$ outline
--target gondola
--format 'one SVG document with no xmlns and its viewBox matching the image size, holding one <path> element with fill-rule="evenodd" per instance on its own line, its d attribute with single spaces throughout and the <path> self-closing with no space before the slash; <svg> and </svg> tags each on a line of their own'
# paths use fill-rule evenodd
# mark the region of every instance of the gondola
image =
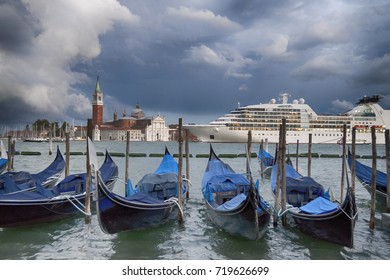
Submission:
<svg viewBox="0 0 390 280">
<path fill-rule="evenodd" d="M 129 231 L 140 230 L 152 227 L 157 227 L 178 216 L 177 210 L 182 211 L 178 203 L 178 165 L 166 147 L 164 156 L 159 166 L 155 172 L 144 175 L 144 176 L 133 189 L 130 179 L 127 183 L 125 196 L 120 195 L 109 190 L 99 175 L 96 205 L 99 223 L 102 231 L 108 234 L 113 234 L 125 231 Z M 186 193 L 188 181 L 183 178 L 182 191 L 182 197 Z"/>
<path fill-rule="evenodd" d="M 371 193 L 372 179 L 372 168 L 356 160 L 355 161 L 355 168 L 356 176 L 359 181 L 367 191 Z M 383 205 L 386 205 L 387 195 L 387 174 L 379 170 L 376 170 L 376 181 L 375 185 L 376 189 L 376 200 Z M 348 149 L 348 165 L 351 170 L 352 163 L 352 156 L 350 151 Z"/>
<path fill-rule="evenodd" d="M 318 197 L 324 196 L 325 192 L 324 187 L 316 181 L 311 177 L 301 175 L 291 164 L 285 164 L 286 172 L 286 197 L 287 203 L 295 207 L 301 206 L 313 200 Z M 278 164 L 275 164 L 272 168 L 270 183 L 272 191 L 275 195 L 276 188 Z"/>
<path fill-rule="evenodd" d="M 37 184 L 34 191 L 27 190 L 14 193 L 0 195 L 0 227 L 4 228 L 9 227 L 23 226 L 54 221 L 72 216 L 83 211 L 83 207 L 85 203 L 86 193 L 86 173 L 80 173 L 67 176 L 55 186 L 48 188 L 44 188 L 41 184 Z M 106 185 L 112 188 L 118 176 L 118 167 L 106 150 L 105 160 L 100 169 L 100 177 Z M 92 184 L 90 194 L 91 196 L 95 188 Z"/>
<path fill-rule="evenodd" d="M 318 193 L 316 198 L 312 199 L 308 196 L 301 196 L 308 199 L 307 203 L 298 202 L 302 205 L 288 208 L 285 213 L 291 216 L 300 230 L 304 233 L 309 235 L 315 238 L 348 247 L 353 247 L 354 231 L 355 222 L 357 215 L 355 197 L 348 184 L 345 198 L 342 203 L 335 201 L 331 201 L 326 194 L 320 195 Z M 314 179 L 310 177 L 299 178 L 292 178 L 287 175 L 286 178 L 286 185 L 287 191 L 291 185 L 292 182 L 295 187 L 296 183 L 302 180 L 301 184 L 307 183 L 307 189 L 311 189 L 313 186 Z M 297 176 L 298 173 L 292 173 Z"/>
<path fill-rule="evenodd" d="M 4 173 L 0 175 L 0 195 L 7 194 L 27 190 L 34 190 L 36 187 L 36 185 L 40 185 L 44 188 L 48 188 L 52 187 L 57 183 L 61 176 L 65 168 L 65 162 L 64 158 L 61 153 L 58 146 L 56 156 L 52 163 L 45 169 L 37 173 L 31 173 L 24 171 L 9 171 Z"/>
<path fill-rule="evenodd" d="M 301 231 L 316 238 L 344 246 L 349 247 L 353 247 L 354 233 L 354 228 L 357 215 L 357 212 L 354 194 L 351 192 L 350 188 L 347 188 L 347 192 L 343 203 L 333 202 L 323 197 L 319 197 L 305 205 L 304 206 L 291 208 L 288 211 Z"/>
<path fill-rule="evenodd" d="M 256 189 L 252 181 L 247 179 L 246 175 L 236 173 L 230 166 L 222 161 L 215 153 L 211 145 L 208 163 L 202 181 L 202 192 L 210 218 L 215 224 L 230 234 L 252 240 L 260 240 L 267 230 L 271 214 L 271 209 L 267 202 L 259 195 L 258 184 Z"/>
<path fill-rule="evenodd" d="M 265 167 L 272 166 L 274 163 L 274 157 L 269 153 L 262 148 L 259 148 L 258 155 L 257 155 L 259 163 L 263 162 L 263 164 Z"/>
<path fill-rule="evenodd" d="M 260 167 L 260 175 L 262 175 L 262 177 L 269 179 L 272 170 L 272 166 L 273 166 L 275 162 L 275 158 L 261 147 L 260 146 L 257 156 Z"/>
</svg>

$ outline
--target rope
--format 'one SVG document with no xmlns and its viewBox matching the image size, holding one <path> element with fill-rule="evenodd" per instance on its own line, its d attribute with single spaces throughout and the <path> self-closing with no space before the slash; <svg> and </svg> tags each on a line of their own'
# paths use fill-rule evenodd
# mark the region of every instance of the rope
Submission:
<svg viewBox="0 0 390 280">
<path fill-rule="evenodd" d="M 326 141 L 319 142 L 319 144 L 331 142 L 336 140 L 340 140 L 340 138 L 332 138 L 334 139 L 330 139 Z"/>
<path fill-rule="evenodd" d="M 278 214 L 278 218 L 282 216 L 286 213 L 293 209 L 297 209 L 299 207 L 295 207 L 291 206 L 290 207 L 285 210 L 286 211 L 281 212 L 281 209 L 279 209 Z"/>
<path fill-rule="evenodd" d="M 173 202 L 177 205 L 182 217 L 184 217 L 184 213 L 182 208 L 178 201 L 179 200 L 175 197 L 171 197 L 168 199 L 163 201 L 166 202 Z"/>
<path fill-rule="evenodd" d="M 186 178 L 183 177 L 182 180 L 186 182 L 189 186 L 192 186 L 192 184 L 190 180 Z"/>
<path fill-rule="evenodd" d="M 84 208 L 85 208 L 78 199 L 72 196 L 65 196 L 66 199 L 78 210 L 82 213 L 88 216 L 91 216 L 91 213 L 88 213 L 78 207 L 71 199 L 71 198 L 75 198 L 73 199 L 78 202 L 78 204 L 82 205 L 83 207 Z"/>
<path fill-rule="evenodd" d="M 77 210 L 84 214 L 88 216 L 91 216 L 91 213 L 88 213 L 86 212 L 78 206 L 76 205 L 74 201 L 75 201 L 82 207 L 85 209 L 85 207 L 75 196 L 67 195 L 59 195 L 61 196 L 57 196 L 52 199 L 53 200 L 61 199 L 65 199 L 69 201 Z M 75 199 L 74 200 L 73 202 L 71 198 Z M 51 211 L 54 212 L 56 211 Z"/>
<path fill-rule="evenodd" d="M 11 192 L 3 194 L 1 194 L 5 196 L 8 195 L 15 194 L 28 191 L 31 191 L 37 188 L 35 187 L 31 187 L 29 188 L 28 188 L 20 190 L 13 192 Z"/>
<path fill-rule="evenodd" d="M 339 208 L 348 218 L 352 220 L 355 219 L 358 214 L 358 212 L 355 213 L 354 216 L 351 217 L 348 213 L 345 212 L 343 208 L 339 207 Z"/>
<path fill-rule="evenodd" d="M 120 182 L 125 184 L 126 186 L 127 182 L 126 182 L 118 177 L 117 176 L 116 180 L 120 181 Z"/>
</svg>

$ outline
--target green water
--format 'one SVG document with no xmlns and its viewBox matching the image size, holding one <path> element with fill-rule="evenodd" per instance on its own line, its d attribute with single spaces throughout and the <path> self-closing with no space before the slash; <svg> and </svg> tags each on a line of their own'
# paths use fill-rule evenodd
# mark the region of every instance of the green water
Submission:
<svg viewBox="0 0 390 280">
<path fill-rule="evenodd" d="M 190 196 L 184 205 L 184 221 L 181 225 L 176 221 L 172 221 L 162 227 L 135 232 L 125 232 L 114 235 L 107 235 L 101 231 L 96 215 L 92 216 L 91 224 L 85 224 L 83 214 L 63 221 L 20 228 L 0 229 L 0 258 L 16 260 L 46 260 L 50 259 L 63 260 L 106 260 L 110 259 L 123 260 L 131 259 L 162 260 L 222 260 L 227 259 L 304 260 L 328 260 L 351 259 L 361 260 L 378 259 L 390 259 L 390 233 L 379 228 L 369 231 L 370 194 L 356 181 L 356 196 L 358 211 L 358 218 L 355 229 L 354 248 L 347 248 L 317 240 L 303 234 L 291 224 L 285 228 L 281 226 L 273 227 L 272 222 L 263 240 L 251 241 L 233 237 L 218 228 L 209 220 L 201 195 L 200 186 L 203 173 L 208 159 L 192 157 L 189 162 L 191 183 Z M 339 198 L 341 175 L 341 158 L 312 158 L 312 177 L 325 186 L 331 188 L 335 196 Z M 41 151 L 41 156 L 15 156 L 15 169 L 36 172 L 46 167 L 55 157 L 48 155 L 49 143 L 30 143 L 16 142 L 16 151 Z M 145 157 L 129 158 L 129 175 L 134 185 L 146 172 L 152 172 L 158 167 L 161 157 Z M 179 152 L 176 142 L 131 142 L 130 153 L 164 153 L 164 144 L 169 147 L 172 154 Z M 95 142 L 97 152 L 104 152 L 106 148 L 111 152 L 125 153 L 125 142 Z M 215 144 L 214 148 L 217 153 L 238 154 L 246 152 L 244 144 Z M 113 157 L 119 167 L 120 177 L 115 186 L 114 191 L 124 194 L 125 157 Z M 327 154 L 341 154 L 341 147 L 337 145 L 313 145 L 312 153 Z M 70 157 L 70 172 L 85 172 L 85 156 L 74 155 Z M 207 154 L 209 150 L 209 143 L 190 143 L 190 154 Z M 223 159 L 238 172 L 245 173 L 245 158 Z M 261 192 L 264 198 L 273 204 L 273 199 L 268 180 L 261 179 Z M 86 142 L 71 142 L 71 152 L 85 151 Z M 357 155 L 371 155 L 371 145 L 357 146 Z M 259 178 L 259 165 L 256 159 L 251 159 L 251 167 L 255 178 Z M 307 158 L 299 158 L 299 172 L 307 174 Z M 385 171 L 385 159 L 378 159 L 378 168 Z M 378 146 L 378 155 L 384 155 L 384 146 Z M 300 152 L 307 153 L 307 146 L 301 144 Z M 295 153 L 295 144 L 288 148 L 290 153 Z M 252 151 L 256 152 L 259 144 L 252 144 Z M 65 143 L 60 143 L 60 149 L 65 153 Z M 273 152 L 274 146 L 270 144 L 269 151 Z M 369 158 L 361 161 L 371 164 Z M 103 162 L 103 157 L 98 157 L 99 162 Z M 385 210 L 377 209 L 378 214 Z"/>
</svg>

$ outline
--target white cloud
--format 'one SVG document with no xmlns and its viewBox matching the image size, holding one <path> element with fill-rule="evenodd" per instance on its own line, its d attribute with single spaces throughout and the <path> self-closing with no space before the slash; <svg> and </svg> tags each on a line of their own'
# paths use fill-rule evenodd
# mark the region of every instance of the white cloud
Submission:
<svg viewBox="0 0 390 280">
<path fill-rule="evenodd" d="M 159 38 L 163 35 L 165 40 L 168 38 L 175 38 L 175 40 L 196 41 L 205 38 L 220 38 L 231 35 L 242 27 L 237 23 L 224 16 L 218 15 L 207 9 L 195 9 L 182 6 L 177 8 L 173 7 L 168 7 L 165 12 L 158 21 L 158 25 L 152 26 L 157 30 L 156 34 Z M 156 18 L 151 20 L 156 21 Z"/>
<path fill-rule="evenodd" d="M 220 54 L 219 54 L 212 49 L 204 45 L 199 45 L 201 46 L 191 47 L 187 52 L 187 58 L 183 61 L 196 64 L 207 64 L 219 67 L 223 66 L 227 64 L 225 57 Z"/>
<path fill-rule="evenodd" d="M 246 80 L 251 78 L 252 74 L 244 71 L 246 67 L 251 65 L 255 62 L 248 58 L 242 57 L 240 53 L 236 50 L 230 47 L 223 45 L 218 44 L 214 49 L 203 45 L 196 47 L 191 47 L 191 49 L 187 51 L 187 56 L 184 60 L 185 63 L 202 64 L 212 66 L 225 70 L 224 76 L 242 80 Z"/>
<path fill-rule="evenodd" d="M 291 71 L 291 76 L 298 79 L 303 80 L 321 80 L 325 79 L 329 77 L 343 77 L 348 76 L 350 72 L 347 68 L 344 61 L 346 58 L 342 56 L 342 53 L 335 51 L 331 50 L 312 58 L 308 61 L 302 65 Z"/>
<path fill-rule="evenodd" d="M 235 71 L 233 70 L 235 69 L 229 69 L 225 72 L 225 76 L 228 77 L 230 77 L 242 80 L 246 80 L 251 78 L 254 76 L 250 73 L 242 73 Z"/>
<path fill-rule="evenodd" d="M 288 49 L 287 49 L 289 41 L 289 36 L 284 34 L 277 34 L 271 38 L 269 39 L 273 40 L 268 44 L 263 45 L 258 48 L 258 52 L 262 55 L 269 58 L 280 59 L 281 59 L 286 56 L 291 56 L 287 53 L 288 51 Z"/>
<path fill-rule="evenodd" d="M 55 115 L 63 115 L 68 110 L 85 117 L 85 110 L 91 108 L 89 100 L 80 93 L 76 93 L 72 90 L 72 86 L 87 81 L 86 75 L 72 71 L 72 66 L 76 63 L 89 61 L 100 54 L 101 49 L 99 36 L 111 30 L 116 22 L 135 23 L 139 20 L 138 16 L 133 15 L 126 7 L 122 6 L 115 0 L 101 0 L 95 1 L 81 0 L 39 1 L 22 0 L 32 19 L 30 24 L 36 35 L 31 42 L 30 50 L 22 55 L 9 53 L 5 55 L 0 52 L 2 60 L 0 68 L 0 84 L 14 84 L 12 91 L 0 90 L 0 99 L 6 100 L 11 94 L 13 98 L 18 98 L 34 111 Z"/>
<path fill-rule="evenodd" d="M 235 79 L 236 86 L 227 87 L 226 92 L 248 91 L 244 98 L 254 98 L 256 88 L 262 87 L 265 92 L 277 92 L 281 86 L 304 92 L 318 92 L 318 96 L 326 94 L 329 100 L 346 98 L 341 95 L 352 96 L 358 87 L 366 91 L 386 92 L 389 80 L 390 4 L 380 0 L 368 3 L 364 1 L 301 1 L 297 3 L 286 0 L 282 3 L 247 1 L 164 1 L 72 0 L 41 1 L 37 0 L 5 0 L 6 4 L 0 4 L 0 64 L 0 111 L 6 111 L 10 104 L 27 104 L 29 110 L 21 110 L 29 113 L 33 110 L 47 114 L 90 116 L 90 98 L 96 74 L 109 73 L 108 92 L 116 97 L 119 103 L 134 102 L 128 92 L 134 92 L 156 108 L 162 105 L 152 93 L 162 91 L 171 96 L 183 96 L 182 87 L 195 88 L 194 71 L 202 71 L 204 94 L 192 95 L 193 101 L 201 103 L 207 93 L 214 90 L 208 86 L 227 86 L 226 79 Z M 87 83 L 91 85 L 89 92 L 82 93 L 80 87 L 84 88 Z M 187 103 L 179 107 L 187 111 L 196 109 L 186 107 L 189 100 L 183 98 Z M 0 113 L 1 118 L 12 114 Z M 215 74 L 223 78 L 216 81 Z M 107 103 L 106 108 L 117 105 Z M 328 100 L 326 109 L 331 108 Z M 330 77 L 333 84 L 327 83 Z"/>
<path fill-rule="evenodd" d="M 332 109 L 333 111 L 340 112 L 340 111 L 345 112 L 352 109 L 354 106 L 354 104 L 350 102 L 349 101 L 336 99 L 331 102 L 333 108 Z"/>
<path fill-rule="evenodd" d="M 241 86 L 237 89 L 240 91 L 247 91 L 248 90 L 248 86 L 245 84 L 241 84 L 243 85 L 239 85 Z"/>
<path fill-rule="evenodd" d="M 230 20 L 224 16 L 214 14 L 212 11 L 205 9 L 200 10 L 182 6 L 178 8 L 168 7 L 166 15 L 176 19 L 180 18 L 186 21 L 191 21 L 191 24 L 195 24 L 196 22 L 201 23 L 205 23 L 211 27 L 213 26 L 224 29 L 236 29 L 240 28 L 240 25 Z"/>
</svg>

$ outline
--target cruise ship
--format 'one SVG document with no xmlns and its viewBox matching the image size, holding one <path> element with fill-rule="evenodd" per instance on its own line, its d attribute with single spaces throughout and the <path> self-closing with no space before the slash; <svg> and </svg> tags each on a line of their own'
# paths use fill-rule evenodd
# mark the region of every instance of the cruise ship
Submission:
<svg viewBox="0 0 390 280">
<path fill-rule="evenodd" d="M 307 104 L 303 98 L 289 102 L 289 93 L 281 93 L 279 100 L 282 101 L 278 103 L 275 99 L 271 99 L 269 103 L 253 105 L 243 106 L 238 105 L 236 109 L 225 115 L 205 125 L 199 124 L 188 124 L 183 126 L 200 141 L 207 142 L 247 142 L 248 136 L 248 131 L 252 130 L 252 142 L 258 142 L 265 141 L 269 143 L 278 143 L 279 137 L 279 129 L 283 118 L 286 118 L 287 143 L 308 143 L 310 133 L 312 138 L 311 143 L 317 144 L 340 143 L 342 136 L 343 124 L 347 124 L 347 142 L 351 143 L 352 137 L 351 133 L 354 126 L 356 129 L 356 144 L 371 144 L 371 127 L 374 126 L 376 131 L 376 144 L 385 144 L 384 134 L 386 127 L 390 129 L 390 110 L 385 110 L 378 104 L 381 96 L 375 95 L 370 97 L 365 96 L 359 100 L 353 109 L 343 114 L 337 115 L 319 115 Z"/>
</svg>

